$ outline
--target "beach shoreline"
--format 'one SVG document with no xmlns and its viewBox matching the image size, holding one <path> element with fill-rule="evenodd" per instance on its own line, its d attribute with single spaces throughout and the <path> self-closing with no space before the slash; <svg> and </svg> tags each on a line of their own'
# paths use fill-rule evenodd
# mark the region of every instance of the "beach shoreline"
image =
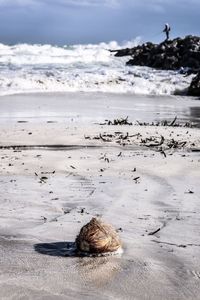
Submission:
<svg viewBox="0 0 200 300">
<path fill-rule="evenodd" d="M 164 97 L 92 93 L 47 93 L 43 94 L 29 94 L 0 97 L 0 158 L 1 169 L 0 173 L 1 189 L 0 263 L 1 269 L 0 275 L 1 299 L 20 299 L 24 298 L 35 299 L 132 299 L 197 299 L 200 291 L 198 283 L 200 279 L 199 261 L 200 253 L 199 218 L 200 140 L 199 129 L 184 125 L 190 123 L 200 124 L 200 103 L 196 99 L 187 97 Z M 93 217 L 99 217 L 112 224 L 118 231 L 123 243 L 124 252 L 121 257 L 80 258 L 69 254 L 68 248 L 74 241 L 81 227 Z M 108 125 L 108 120 L 127 118 L 134 125 Z M 152 126 L 152 122 L 160 122 L 167 119 L 167 126 Z M 177 115 L 177 126 L 169 126 Z"/>
</svg>

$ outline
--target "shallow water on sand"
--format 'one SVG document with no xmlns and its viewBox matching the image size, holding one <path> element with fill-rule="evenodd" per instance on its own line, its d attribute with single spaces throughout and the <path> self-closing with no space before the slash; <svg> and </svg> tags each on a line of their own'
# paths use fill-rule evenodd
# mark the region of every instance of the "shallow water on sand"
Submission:
<svg viewBox="0 0 200 300">
<path fill-rule="evenodd" d="M 170 120 L 177 116 L 179 122 L 195 122 L 200 128 L 200 100 L 196 98 L 176 96 L 145 96 L 130 94 L 87 93 L 47 93 L 39 94 L 28 94 L 5 96 L 0 97 L 0 107 L 1 109 L 0 122 L 25 121 L 38 122 L 42 119 L 50 122 L 63 121 L 71 121 L 71 120 L 80 122 L 87 121 L 92 121 L 94 122 L 103 121 L 107 118 L 118 118 L 128 116 L 130 121 L 136 121 L 149 122 L 163 120 L 163 119 Z"/>
</svg>

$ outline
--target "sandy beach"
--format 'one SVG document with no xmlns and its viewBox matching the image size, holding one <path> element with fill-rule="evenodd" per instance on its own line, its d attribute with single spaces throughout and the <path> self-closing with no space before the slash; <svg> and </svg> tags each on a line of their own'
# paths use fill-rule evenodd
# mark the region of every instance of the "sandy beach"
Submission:
<svg viewBox="0 0 200 300">
<path fill-rule="evenodd" d="M 155 300 L 166 299 L 200 299 L 200 213 L 200 128 L 200 102 L 196 98 L 168 96 L 159 97 L 97 93 L 36 93 L 0 97 L 0 176 L 1 188 L 0 207 L 1 211 L 0 240 L 0 299 L 150 299 Z M 118 231 L 123 243 L 124 253 L 120 256 L 100 257 L 96 258 L 75 256 L 71 250 L 77 234 L 82 226 L 95 216 L 101 218 L 114 226 Z M 108 120 L 127 118 L 133 125 L 108 125 Z M 177 115 L 176 126 L 171 123 Z M 163 120 L 167 120 L 167 126 L 162 125 Z M 191 127 L 191 122 L 197 126 Z"/>
</svg>

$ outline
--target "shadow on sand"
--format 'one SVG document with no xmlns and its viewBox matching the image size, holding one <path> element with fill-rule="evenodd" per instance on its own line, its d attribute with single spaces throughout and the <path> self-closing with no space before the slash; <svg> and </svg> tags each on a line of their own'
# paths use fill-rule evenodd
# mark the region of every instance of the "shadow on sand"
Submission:
<svg viewBox="0 0 200 300">
<path fill-rule="evenodd" d="M 43 243 L 35 244 L 34 247 L 35 251 L 41 254 L 53 256 L 66 257 L 80 257 L 76 250 L 76 246 L 74 242 L 57 242 L 53 243 Z"/>
<path fill-rule="evenodd" d="M 84 285 L 86 281 L 87 282 L 92 283 L 96 286 L 102 286 L 106 285 L 121 272 L 122 269 L 121 262 L 118 258 L 101 256 L 94 259 L 88 256 L 82 255 L 76 251 L 76 246 L 74 242 L 57 242 L 53 243 L 39 243 L 34 245 L 35 251 L 41 254 L 46 255 L 57 257 L 65 257 L 78 258 L 72 269 L 75 275 L 73 276 L 78 276 L 79 281 L 84 279 Z M 87 259 L 81 259 L 85 257 Z M 71 262 L 68 263 L 71 264 Z"/>
</svg>

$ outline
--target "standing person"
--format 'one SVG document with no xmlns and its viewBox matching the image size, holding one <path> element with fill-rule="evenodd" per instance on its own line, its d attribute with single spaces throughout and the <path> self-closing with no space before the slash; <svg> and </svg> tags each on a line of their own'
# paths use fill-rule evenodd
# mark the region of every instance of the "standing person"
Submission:
<svg viewBox="0 0 200 300">
<path fill-rule="evenodd" d="M 166 33 L 166 41 L 170 40 L 169 39 L 169 33 L 171 29 L 168 23 L 166 23 L 165 26 L 164 30 L 162 31 Z"/>
</svg>

